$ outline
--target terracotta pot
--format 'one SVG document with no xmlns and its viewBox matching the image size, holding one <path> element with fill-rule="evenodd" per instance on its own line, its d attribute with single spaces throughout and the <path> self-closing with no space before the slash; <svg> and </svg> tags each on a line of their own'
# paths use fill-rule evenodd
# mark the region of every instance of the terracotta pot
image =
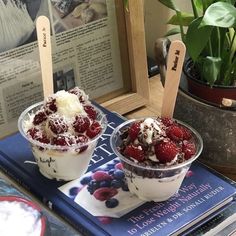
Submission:
<svg viewBox="0 0 236 236">
<path fill-rule="evenodd" d="M 222 99 L 225 98 L 236 100 L 236 86 L 220 86 L 215 85 L 211 87 L 207 84 L 200 80 L 195 78 L 190 72 L 190 68 L 193 67 L 193 62 L 189 58 L 185 63 L 183 69 L 184 72 L 186 76 L 188 84 L 188 91 L 192 94 L 200 98 L 201 99 L 213 104 L 220 106 L 222 105 Z"/>
</svg>

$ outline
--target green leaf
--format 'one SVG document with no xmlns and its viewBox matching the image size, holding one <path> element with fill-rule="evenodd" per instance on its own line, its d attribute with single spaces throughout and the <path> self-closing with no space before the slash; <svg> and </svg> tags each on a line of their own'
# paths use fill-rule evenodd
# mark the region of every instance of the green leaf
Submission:
<svg viewBox="0 0 236 236">
<path fill-rule="evenodd" d="M 199 11 L 203 12 L 203 1 L 204 1 L 204 6 L 208 7 L 209 6 L 216 1 L 214 0 L 198 0 L 194 0 L 195 5 Z"/>
<path fill-rule="evenodd" d="M 202 67 L 203 66 L 202 70 L 202 74 L 205 80 L 208 81 L 211 87 L 218 78 L 218 74 L 219 75 L 222 62 L 221 58 L 217 57 L 209 57 L 209 56 L 207 57 L 202 59 L 203 61 Z"/>
<path fill-rule="evenodd" d="M 184 12 L 181 12 L 181 22 L 177 15 L 173 15 L 169 20 L 167 23 L 169 24 L 176 25 L 180 25 L 182 24 L 184 26 L 189 26 L 190 23 L 194 20 L 194 16 L 192 14 Z"/>
<path fill-rule="evenodd" d="M 167 7 L 175 11 L 179 11 L 179 9 L 177 8 L 172 0 L 158 0 L 158 1 Z"/>
<path fill-rule="evenodd" d="M 164 37 L 166 37 L 178 34 L 180 33 L 180 28 L 173 28 L 167 32 Z"/>
<path fill-rule="evenodd" d="M 212 29 L 212 27 L 208 26 L 199 28 L 199 26 L 202 20 L 202 18 L 200 17 L 195 20 L 189 25 L 186 36 L 186 42 L 185 40 L 187 50 L 190 56 L 193 60 L 194 61 L 196 61 L 198 57 L 203 50 L 206 46 L 209 39 L 211 35 Z"/>
<path fill-rule="evenodd" d="M 208 25 L 214 26 L 227 28 L 232 27 L 236 27 L 236 8 L 232 5 L 230 3 L 224 2 L 218 2 L 209 6 L 206 11 L 201 24 L 200 27 Z"/>
</svg>

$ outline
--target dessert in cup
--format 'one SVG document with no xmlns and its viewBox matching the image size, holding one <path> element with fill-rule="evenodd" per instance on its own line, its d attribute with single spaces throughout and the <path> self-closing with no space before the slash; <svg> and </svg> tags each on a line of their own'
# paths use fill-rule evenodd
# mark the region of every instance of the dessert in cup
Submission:
<svg viewBox="0 0 236 236">
<path fill-rule="evenodd" d="M 182 122 L 169 118 L 149 118 L 132 119 L 124 122 L 115 129 L 111 137 L 111 145 L 116 155 L 120 158 L 125 174 L 128 185 L 130 191 L 135 194 L 141 199 L 147 201 L 154 201 L 158 202 L 167 200 L 177 192 L 180 187 L 185 176 L 192 162 L 197 159 L 201 152 L 203 147 L 203 143 L 201 137 L 193 128 Z"/>
<path fill-rule="evenodd" d="M 63 180 L 72 180 L 80 177 L 87 169 L 98 140 L 105 130 L 107 125 L 106 117 L 102 111 L 91 103 L 87 95 L 82 90 L 76 87 L 67 92 L 63 90 L 51 95 L 42 102 L 33 105 L 23 111 L 18 120 L 18 127 L 21 134 L 28 140 L 31 145 L 34 156 L 39 168 L 39 171 L 46 177 L 50 179 Z"/>
</svg>

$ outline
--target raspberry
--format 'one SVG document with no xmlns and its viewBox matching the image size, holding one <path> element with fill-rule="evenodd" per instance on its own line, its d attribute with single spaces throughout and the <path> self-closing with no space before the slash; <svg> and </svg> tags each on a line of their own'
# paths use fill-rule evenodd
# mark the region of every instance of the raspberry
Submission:
<svg viewBox="0 0 236 236">
<path fill-rule="evenodd" d="M 184 158 L 187 160 L 191 158 L 196 152 L 196 148 L 194 143 L 189 141 L 185 141 L 187 140 L 183 141 L 183 143 L 182 150 L 184 154 Z"/>
<path fill-rule="evenodd" d="M 132 145 L 127 146 L 124 151 L 124 155 L 135 159 L 140 162 L 142 162 L 144 159 L 144 152 L 141 147 L 141 146 L 138 147 L 131 144 Z"/>
<path fill-rule="evenodd" d="M 82 116 L 76 116 L 75 121 L 73 124 L 73 126 L 76 132 L 81 133 L 85 132 L 89 127 L 90 123 L 90 121 L 88 117 Z"/>
<path fill-rule="evenodd" d="M 137 123 L 134 123 L 130 126 L 129 131 L 129 136 L 132 142 L 133 141 L 137 138 L 137 137 L 140 131 L 140 122 L 135 122 Z"/>
<path fill-rule="evenodd" d="M 40 124 L 47 119 L 47 118 L 46 114 L 42 111 L 38 111 L 35 115 L 33 120 L 33 124 L 35 125 L 39 125 Z"/>
<path fill-rule="evenodd" d="M 173 125 L 169 127 L 168 128 L 166 132 L 167 136 L 172 140 L 175 141 L 178 141 L 176 142 L 183 140 L 184 135 L 183 131 L 181 127 L 177 125 Z"/>
<path fill-rule="evenodd" d="M 88 142 L 88 138 L 84 135 L 79 135 L 75 137 L 76 143 L 79 144 L 86 144 Z M 85 146 L 81 146 L 77 151 L 78 153 L 82 153 L 84 151 L 88 148 L 88 145 L 83 145 Z"/>
<path fill-rule="evenodd" d="M 84 103 L 88 100 L 88 96 L 84 93 L 85 92 L 81 90 L 77 87 L 74 88 L 69 90 L 68 92 L 73 94 L 77 95 L 77 98 L 78 96 L 80 102 L 83 103 Z"/>
<path fill-rule="evenodd" d="M 32 128 L 27 131 L 27 132 L 32 138 L 33 139 L 39 141 L 39 142 L 47 144 L 51 142 L 50 141 L 47 137 L 45 133 L 41 133 L 43 132 L 36 128 Z"/>
<path fill-rule="evenodd" d="M 61 116 L 60 118 L 55 116 L 50 116 L 48 119 L 48 125 L 51 131 L 55 134 L 60 134 L 66 132 L 68 130 L 68 126 L 63 118 Z"/>
<path fill-rule="evenodd" d="M 168 127 L 169 126 L 173 125 L 174 121 L 170 118 L 166 117 L 162 118 L 161 119 L 162 123 L 166 126 Z"/>
<path fill-rule="evenodd" d="M 93 138 L 98 135 L 101 131 L 102 129 L 99 123 L 95 121 L 94 121 L 87 130 L 86 133 L 86 134 L 89 138 Z"/>
<path fill-rule="evenodd" d="M 45 111 L 46 114 L 49 115 L 53 113 L 57 112 L 56 99 L 54 98 L 49 98 L 44 107 Z"/>
<path fill-rule="evenodd" d="M 181 127 L 183 134 L 183 140 L 187 140 L 191 139 L 192 135 L 190 131 L 186 128 L 185 127 Z"/>
<path fill-rule="evenodd" d="M 107 172 L 103 171 L 96 171 L 92 176 L 93 179 L 97 181 L 107 180 L 111 180 L 112 178 Z"/>
<path fill-rule="evenodd" d="M 32 128 L 27 131 L 27 133 L 33 138 L 31 139 L 36 139 L 39 131 L 40 130 L 36 128 Z"/>
<path fill-rule="evenodd" d="M 89 105 L 85 105 L 87 106 L 84 106 L 84 109 L 85 111 L 88 115 L 90 119 L 95 120 L 97 116 L 97 113 L 95 109 L 93 109 L 95 108 Z"/>
<path fill-rule="evenodd" d="M 87 143 L 88 142 L 88 138 L 84 135 L 80 134 L 82 135 L 75 136 L 76 143 Z"/>
<path fill-rule="evenodd" d="M 62 146 L 71 146 L 69 145 L 73 144 L 73 142 L 71 138 L 67 136 L 63 135 L 58 135 L 57 137 L 53 138 L 53 142 L 55 145 Z"/>
<path fill-rule="evenodd" d="M 45 144 L 49 144 L 50 142 L 50 141 L 45 134 L 42 134 L 41 137 L 36 138 L 36 140 L 40 142 Z"/>
<path fill-rule="evenodd" d="M 114 188 L 104 187 L 100 187 L 102 188 L 99 188 L 96 190 L 95 191 L 93 194 L 93 195 L 97 200 L 104 201 L 109 199 L 116 195 L 118 192 L 118 190 Z"/>
<path fill-rule="evenodd" d="M 171 141 L 165 142 L 163 141 L 154 146 L 155 150 L 155 152 L 157 159 L 161 162 L 159 163 L 163 163 L 171 162 L 176 156 L 179 152 L 179 149 L 175 143 Z"/>
</svg>

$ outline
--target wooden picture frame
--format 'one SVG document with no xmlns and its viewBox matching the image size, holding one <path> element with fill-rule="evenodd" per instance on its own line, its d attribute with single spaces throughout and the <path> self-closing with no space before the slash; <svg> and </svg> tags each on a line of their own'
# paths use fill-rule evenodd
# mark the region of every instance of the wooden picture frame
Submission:
<svg viewBox="0 0 236 236">
<path fill-rule="evenodd" d="M 129 0 L 129 4 L 128 9 L 126 9 L 122 0 L 115 0 L 117 11 L 117 18 L 121 53 L 122 67 L 123 71 L 122 71 L 124 83 L 124 88 L 114 91 L 96 99 L 95 100 L 103 106 L 112 111 L 115 111 L 121 114 L 124 114 L 147 104 L 149 100 L 149 88 L 148 75 L 147 62 L 145 38 L 144 17 L 143 6 L 143 0 Z"/>
</svg>

